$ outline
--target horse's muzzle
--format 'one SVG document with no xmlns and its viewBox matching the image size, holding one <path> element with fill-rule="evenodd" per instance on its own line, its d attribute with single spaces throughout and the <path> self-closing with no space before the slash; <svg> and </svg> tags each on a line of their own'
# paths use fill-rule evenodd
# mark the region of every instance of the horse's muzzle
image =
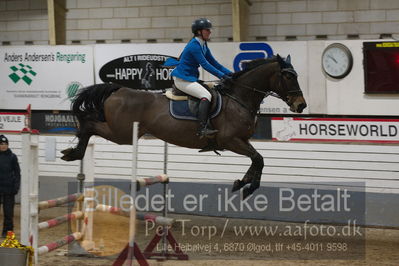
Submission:
<svg viewBox="0 0 399 266">
<path fill-rule="evenodd" d="M 302 113 L 303 111 L 307 106 L 305 99 L 304 100 L 303 96 L 300 96 L 296 98 L 292 105 L 290 105 L 290 110 L 293 112 L 298 113 Z"/>
<path fill-rule="evenodd" d="M 306 103 L 302 103 L 298 105 L 297 111 L 298 113 L 302 113 L 302 112 L 307 106 L 307 104 Z"/>
</svg>

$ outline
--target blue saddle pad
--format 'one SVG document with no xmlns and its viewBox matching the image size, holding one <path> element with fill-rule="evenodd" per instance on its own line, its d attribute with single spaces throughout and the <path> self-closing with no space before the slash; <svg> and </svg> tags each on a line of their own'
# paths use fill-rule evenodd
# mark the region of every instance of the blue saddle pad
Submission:
<svg viewBox="0 0 399 266">
<path fill-rule="evenodd" d="M 170 100 L 170 113 L 173 117 L 177 119 L 190 120 L 198 120 L 197 116 L 190 111 L 188 103 L 188 100 L 180 101 Z M 214 118 L 215 117 L 220 113 L 222 105 L 222 98 L 220 94 L 221 93 L 217 93 L 216 106 L 212 112 L 211 110 L 210 118 Z"/>
</svg>

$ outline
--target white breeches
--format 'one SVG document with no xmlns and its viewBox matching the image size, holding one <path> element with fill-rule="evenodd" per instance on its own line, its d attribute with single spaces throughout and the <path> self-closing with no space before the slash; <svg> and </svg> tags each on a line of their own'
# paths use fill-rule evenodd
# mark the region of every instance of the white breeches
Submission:
<svg viewBox="0 0 399 266">
<path fill-rule="evenodd" d="M 205 98 L 211 101 L 212 96 L 211 96 L 210 92 L 197 82 L 192 82 L 186 81 L 176 77 L 173 77 L 175 86 L 180 90 L 192 96 L 200 99 Z"/>
</svg>

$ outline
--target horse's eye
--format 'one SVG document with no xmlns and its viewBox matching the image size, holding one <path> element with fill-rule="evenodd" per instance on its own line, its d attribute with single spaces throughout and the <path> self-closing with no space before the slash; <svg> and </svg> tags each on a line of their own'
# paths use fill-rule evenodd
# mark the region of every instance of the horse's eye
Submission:
<svg viewBox="0 0 399 266">
<path fill-rule="evenodd" d="M 293 77 L 291 74 L 285 74 L 284 76 L 286 80 L 290 80 L 294 78 Z"/>
</svg>

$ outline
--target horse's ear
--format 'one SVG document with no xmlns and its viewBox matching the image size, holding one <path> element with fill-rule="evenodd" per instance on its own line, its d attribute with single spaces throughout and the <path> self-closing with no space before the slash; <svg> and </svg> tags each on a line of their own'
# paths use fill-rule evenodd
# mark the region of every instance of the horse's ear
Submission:
<svg viewBox="0 0 399 266">
<path fill-rule="evenodd" d="M 285 63 L 284 65 L 284 60 L 282 58 L 278 53 L 277 55 L 277 60 L 280 66 L 280 67 L 284 67 Z"/>
<path fill-rule="evenodd" d="M 292 56 L 288 55 L 285 60 L 285 61 L 287 64 L 291 64 L 291 57 Z"/>
</svg>

